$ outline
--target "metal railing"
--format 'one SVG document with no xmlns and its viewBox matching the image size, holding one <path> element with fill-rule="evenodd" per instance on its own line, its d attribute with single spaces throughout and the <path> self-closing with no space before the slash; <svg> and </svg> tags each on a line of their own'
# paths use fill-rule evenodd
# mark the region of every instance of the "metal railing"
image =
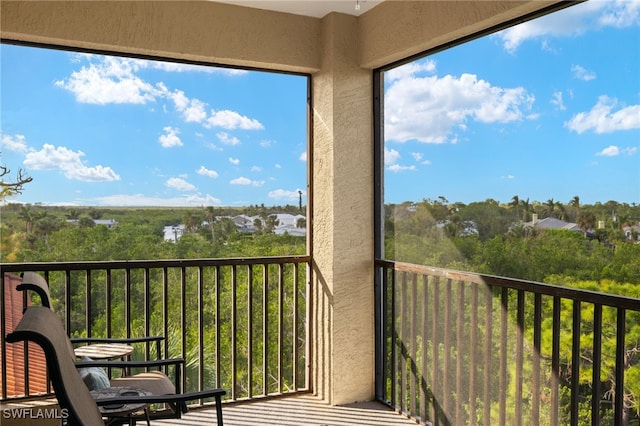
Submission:
<svg viewBox="0 0 640 426">
<path fill-rule="evenodd" d="M 640 369 L 640 336 L 629 331 L 640 326 L 640 300 L 631 298 L 513 279 L 386 261 L 376 261 L 379 315 L 377 351 L 377 398 L 425 424 L 438 425 L 626 425 L 637 415 L 639 376 L 625 373 Z"/>
<path fill-rule="evenodd" d="M 19 274 L 24 271 L 34 271 L 42 274 L 49 284 L 53 308 L 63 320 L 69 335 L 73 337 L 138 337 L 154 335 L 164 336 L 159 355 L 154 343 L 145 343 L 135 349 L 133 359 L 151 359 L 159 356 L 184 358 L 186 362 L 181 376 L 182 388 L 188 391 L 219 387 L 227 389 L 227 399 L 232 401 L 306 391 L 309 387 L 308 358 L 309 316 L 307 310 L 312 307 L 309 298 L 310 272 L 308 256 L 218 259 L 2 264 L 2 274 Z M 3 334 L 0 338 L 1 369 L 7 373 L 7 345 Z M 2 400 L 23 395 L 10 395 L 7 388 L 7 374 L 2 373 Z M 6 330 L 8 312 L 3 300 L 0 312 L 0 325 Z M 24 381 L 27 395 L 30 370 L 25 362 Z M 2 294 L 8 291 L 2 279 Z M 30 296 L 34 303 L 39 304 L 37 297 Z"/>
</svg>

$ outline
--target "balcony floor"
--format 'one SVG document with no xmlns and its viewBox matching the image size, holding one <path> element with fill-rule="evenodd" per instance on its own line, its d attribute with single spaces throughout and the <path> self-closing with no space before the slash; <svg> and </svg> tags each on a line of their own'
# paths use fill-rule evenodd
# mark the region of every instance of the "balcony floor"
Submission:
<svg viewBox="0 0 640 426">
<path fill-rule="evenodd" d="M 331 406 L 316 397 L 309 395 L 302 395 L 283 398 L 223 405 L 224 425 L 229 426 L 261 425 L 286 426 L 391 426 L 415 426 L 416 422 L 409 419 L 382 404 L 375 402 L 368 402 L 339 406 Z M 192 426 L 216 424 L 215 409 L 190 410 L 181 420 L 165 420 L 152 422 L 158 425 Z"/>
</svg>

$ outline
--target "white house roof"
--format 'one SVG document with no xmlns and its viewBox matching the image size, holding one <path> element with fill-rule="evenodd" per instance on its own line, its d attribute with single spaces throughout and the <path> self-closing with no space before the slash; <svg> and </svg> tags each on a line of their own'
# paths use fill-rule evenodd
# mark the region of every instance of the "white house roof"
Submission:
<svg viewBox="0 0 640 426">
<path fill-rule="evenodd" d="M 533 226 L 537 227 L 541 229 L 563 229 L 568 230 L 581 231 L 580 227 L 575 223 L 566 222 L 556 218 L 550 217 L 546 217 L 548 218 L 540 219 L 534 222 L 529 222 L 525 223 L 525 226 Z"/>
</svg>

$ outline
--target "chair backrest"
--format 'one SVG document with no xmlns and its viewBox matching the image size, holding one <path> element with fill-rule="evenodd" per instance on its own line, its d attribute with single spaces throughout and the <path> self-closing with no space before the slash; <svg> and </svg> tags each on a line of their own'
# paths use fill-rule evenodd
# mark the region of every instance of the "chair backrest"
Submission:
<svg viewBox="0 0 640 426">
<path fill-rule="evenodd" d="M 85 426 L 104 425 L 103 420 L 97 405 L 83 381 L 74 363 L 73 358 L 69 356 L 69 339 L 64 330 L 61 320 L 50 308 L 42 306 L 33 306 L 26 309 L 23 317 L 13 332 L 6 336 L 6 342 L 32 341 L 41 346 L 44 352 L 51 381 L 57 398 L 61 408 L 67 412 L 67 424 Z"/>
<path fill-rule="evenodd" d="M 33 291 L 38 294 L 41 300 L 42 306 L 49 308 L 53 310 L 50 299 L 50 295 L 48 282 L 40 275 L 34 272 L 28 271 L 22 273 L 22 282 L 16 286 L 16 289 L 20 291 L 24 291 L 28 290 Z M 69 339 L 68 344 L 68 349 L 73 359 L 75 357 L 73 345 Z"/>
<path fill-rule="evenodd" d="M 42 306 L 46 307 L 51 308 L 49 288 L 47 281 L 40 275 L 34 272 L 27 271 L 22 274 L 22 283 L 15 288 L 20 291 L 29 290 L 33 291 L 38 294 L 41 300 Z"/>
</svg>

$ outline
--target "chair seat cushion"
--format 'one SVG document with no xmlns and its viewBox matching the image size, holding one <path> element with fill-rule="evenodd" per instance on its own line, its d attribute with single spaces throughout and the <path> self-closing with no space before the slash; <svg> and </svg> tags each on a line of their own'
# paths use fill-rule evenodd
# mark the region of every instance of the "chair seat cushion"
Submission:
<svg viewBox="0 0 640 426">
<path fill-rule="evenodd" d="M 147 390 L 148 391 L 155 395 L 175 394 L 176 393 L 174 384 L 171 381 L 165 374 L 159 371 L 150 371 L 126 377 L 112 379 L 110 383 L 111 387 L 127 387 Z"/>
</svg>

